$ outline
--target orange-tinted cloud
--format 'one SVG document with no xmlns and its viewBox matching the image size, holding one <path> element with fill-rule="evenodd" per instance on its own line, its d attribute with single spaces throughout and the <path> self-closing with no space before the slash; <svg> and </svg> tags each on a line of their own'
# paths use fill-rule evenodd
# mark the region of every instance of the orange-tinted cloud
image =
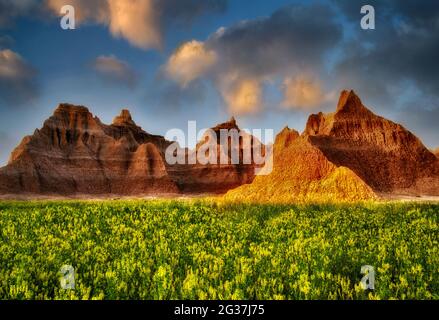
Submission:
<svg viewBox="0 0 439 320">
<path fill-rule="evenodd" d="M 155 48 L 156 49 L 161 48 L 162 42 L 160 27 L 158 21 L 159 17 L 153 6 L 153 0 L 104 0 L 100 1 L 78 0 L 47 0 L 47 6 L 56 14 L 60 14 L 60 8 L 64 5 L 72 5 L 75 9 L 75 15 L 76 21 L 79 25 L 85 21 L 90 21 L 100 24 L 108 25 L 109 29 L 113 36 L 123 38 L 133 45 L 143 49 Z"/>
<path fill-rule="evenodd" d="M 206 48 L 203 42 L 192 40 L 194 41 L 187 42 L 180 46 L 169 59 L 165 67 L 166 74 L 172 79 L 179 83 L 182 87 L 186 87 L 192 81 L 206 74 L 217 61 L 217 56 L 215 52 Z"/>
<path fill-rule="evenodd" d="M 72 5 L 75 9 L 76 23 L 80 24 L 87 21 L 108 26 L 112 36 L 124 38 L 132 45 L 143 49 L 161 49 L 163 42 L 163 25 L 165 20 L 181 20 L 185 21 L 190 20 L 195 16 L 210 11 L 219 11 L 224 9 L 224 0 L 214 0 L 210 1 L 202 0 L 192 0 L 190 1 L 178 0 L 102 0 L 98 1 L 94 0 L 46 0 L 46 6 L 55 14 L 60 15 L 60 10 L 63 5 Z"/>
<path fill-rule="evenodd" d="M 260 80 L 248 78 L 241 78 L 236 74 L 228 74 L 221 77 L 219 86 L 221 94 L 227 105 L 230 114 L 237 115 L 253 114 L 260 111 L 262 103 L 262 85 Z"/>
<path fill-rule="evenodd" d="M 283 107 L 293 109 L 305 109 L 317 107 L 321 104 L 326 100 L 326 96 L 324 92 L 321 87 L 319 82 L 310 78 L 306 76 L 299 76 L 295 78 L 286 78 L 283 83 L 283 89 L 282 87 L 284 98 L 282 105 Z"/>
<path fill-rule="evenodd" d="M 342 38 L 342 30 L 337 23 L 329 19 L 314 20 L 314 16 L 327 16 L 333 13 L 330 7 L 325 5 L 292 5 L 281 8 L 268 17 L 251 20 L 245 20 L 228 27 L 222 27 L 208 37 L 201 45 L 204 50 L 216 54 L 216 63 L 211 68 L 201 68 L 205 64 L 200 64 L 201 72 L 196 63 L 187 64 L 190 71 L 185 70 L 182 63 L 174 74 L 178 71 L 186 76 L 173 77 L 179 84 L 183 85 L 196 78 L 203 76 L 212 81 L 223 99 L 229 112 L 233 114 L 249 114 L 262 111 L 265 91 L 272 93 L 275 90 L 263 90 L 266 86 L 281 81 L 290 75 L 308 72 L 315 74 L 322 69 L 325 55 L 333 49 Z M 280 99 L 271 105 L 276 105 L 308 107 L 318 105 L 326 95 L 322 87 L 314 83 L 298 82 L 294 83 L 290 80 L 286 82 L 284 103 Z M 197 58 L 203 54 L 193 54 L 193 61 L 197 62 Z M 178 56 L 180 52 L 176 51 L 172 57 Z M 272 89 L 278 89 L 272 85 Z M 191 44 L 187 43 L 184 47 Z"/>
<path fill-rule="evenodd" d="M 111 32 L 114 36 L 126 38 L 133 45 L 143 49 L 154 48 L 159 49 L 162 45 L 162 37 L 160 28 L 158 15 L 155 11 L 151 0 L 132 0 L 128 1 L 124 0 L 108 0 L 110 15 L 110 22 L 109 27 Z"/>
<path fill-rule="evenodd" d="M 45 0 L 47 8 L 57 15 L 61 15 L 60 11 L 63 6 L 68 5 L 72 5 L 75 10 L 75 19 L 76 25 L 80 25 L 82 23 L 86 21 L 92 21 L 98 23 L 108 23 L 110 19 L 108 18 L 109 8 L 107 0 L 96 1 L 84 0 Z"/>
</svg>

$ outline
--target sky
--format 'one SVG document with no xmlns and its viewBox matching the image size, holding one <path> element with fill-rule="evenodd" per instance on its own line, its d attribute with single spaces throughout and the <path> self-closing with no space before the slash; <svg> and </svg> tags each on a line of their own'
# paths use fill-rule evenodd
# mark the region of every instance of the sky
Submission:
<svg viewBox="0 0 439 320">
<path fill-rule="evenodd" d="M 439 132 L 437 124 L 439 110 L 439 2 L 434 0 L 389 0 L 385 1 L 325 0 L 312 1 L 286 0 L 0 0 L 0 165 L 6 164 L 10 153 L 23 137 L 40 128 L 59 103 L 66 102 L 86 106 L 105 123 L 110 123 L 123 107 L 129 109 L 136 123 L 149 133 L 165 135 L 172 127 L 186 130 L 188 121 L 195 120 L 199 129 L 211 127 L 234 116 L 242 129 L 273 129 L 276 133 L 286 126 L 302 131 L 310 113 L 334 111 L 341 89 L 353 89 L 372 111 L 401 124 L 414 133 L 430 148 L 439 147 Z M 75 30 L 61 29 L 61 9 L 66 3 L 75 7 Z M 375 30 L 362 30 L 360 23 L 362 18 L 361 7 L 367 4 L 375 9 Z"/>
</svg>

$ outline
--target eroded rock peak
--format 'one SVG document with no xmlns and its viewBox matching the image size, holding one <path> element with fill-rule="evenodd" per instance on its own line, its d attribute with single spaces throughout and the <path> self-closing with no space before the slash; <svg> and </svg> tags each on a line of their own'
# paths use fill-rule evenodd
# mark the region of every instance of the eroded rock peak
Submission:
<svg viewBox="0 0 439 320">
<path fill-rule="evenodd" d="M 122 109 L 119 115 L 115 117 L 113 121 L 113 125 L 119 126 L 128 125 L 136 125 L 132 118 L 130 111 L 126 109 Z"/>
</svg>

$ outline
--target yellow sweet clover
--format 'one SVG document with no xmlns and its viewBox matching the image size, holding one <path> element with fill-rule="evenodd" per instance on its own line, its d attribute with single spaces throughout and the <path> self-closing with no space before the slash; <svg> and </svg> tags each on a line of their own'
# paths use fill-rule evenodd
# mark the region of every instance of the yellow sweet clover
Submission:
<svg viewBox="0 0 439 320">
<path fill-rule="evenodd" d="M 210 199 L 195 201 L 172 201 L 0 202 L 0 299 L 439 299 L 439 206 L 435 204 L 407 203 L 318 204 L 285 205 L 226 204 Z M 76 274 L 74 290 L 63 290 L 60 286 L 59 268 L 64 265 L 73 265 Z M 359 272 L 364 264 L 375 267 L 375 291 L 364 291 L 360 284 L 363 275 Z"/>
</svg>

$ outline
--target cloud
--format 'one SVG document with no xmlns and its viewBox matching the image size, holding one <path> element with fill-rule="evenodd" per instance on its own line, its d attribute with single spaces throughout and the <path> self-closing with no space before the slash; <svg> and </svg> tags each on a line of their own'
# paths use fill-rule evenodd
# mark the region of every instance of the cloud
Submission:
<svg viewBox="0 0 439 320">
<path fill-rule="evenodd" d="M 21 1 L 13 0 L 0 0 L 0 28 L 10 27 L 14 20 L 18 17 L 27 15 L 34 11 L 38 8 L 39 2 L 38 0 L 19 0 Z"/>
<path fill-rule="evenodd" d="M 307 109 L 314 108 L 320 105 L 324 102 L 328 100 L 328 96 L 321 87 L 320 83 L 316 80 L 306 76 L 301 75 L 294 78 L 289 77 L 285 79 L 283 83 L 283 87 L 284 99 L 282 103 L 282 106 L 288 109 Z"/>
<path fill-rule="evenodd" d="M 229 27 L 220 28 L 203 42 L 194 41 L 184 44 L 181 48 L 191 47 L 191 43 L 196 43 L 198 48 L 203 48 L 192 55 L 192 60 L 205 56 L 203 52 L 209 52 L 216 59 L 209 59 L 208 68 L 200 67 L 194 63 L 187 64 L 183 76 L 175 77 L 176 72 L 172 73 L 171 78 L 184 86 L 189 82 L 203 77 L 212 80 L 227 105 L 229 112 L 235 112 L 243 114 L 261 111 L 263 102 L 263 86 L 274 82 L 279 79 L 306 73 L 316 73 L 323 69 L 325 55 L 335 49 L 342 39 L 342 31 L 340 23 L 336 22 L 332 19 L 315 19 L 316 16 L 322 17 L 333 16 L 334 12 L 329 5 L 292 5 L 281 8 L 268 17 L 243 21 Z M 167 62 L 169 66 L 179 55 L 178 49 Z M 289 95 L 288 100 L 292 101 L 293 90 L 285 90 Z M 303 96 L 296 101 L 303 100 Z"/>
<path fill-rule="evenodd" d="M 208 93 L 207 86 L 201 81 L 197 81 L 191 82 L 185 89 L 175 82 L 163 81 L 155 81 L 150 84 L 150 89 L 147 93 L 145 98 L 147 104 L 151 106 L 156 113 L 163 113 L 163 115 L 169 116 L 169 112 L 186 111 L 190 108 L 201 104 L 205 102 Z"/>
<path fill-rule="evenodd" d="M 160 49 L 162 45 L 161 33 L 158 20 L 158 17 L 154 11 L 153 1 L 137 0 L 128 1 L 122 0 L 108 0 L 110 12 L 110 22 L 109 26 L 110 30 L 113 35 L 127 39 L 131 44 L 144 49 L 153 48 Z"/>
<path fill-rule="evenodd" d="M 436 60 L 439 50 L 439 2 L 434 0 L 415 1 L 411 0 L 400 1 L 396 0 L 382 1 L 373 0 L 369 3 L 375 6 L 377 23 L 374 31 L 364 32 L 359 27 L 358 19 L 361 15 L 354 1 L 341 0 L 335 2 L 349 20 L 353 22 L 354 28 L 352 38 L 345 45 L 344 56 L 337 64 L 334 70 L 335 75 L 334 80 L 339 86 L 349 85 L 357 90 L 373 107 L 378 108 L 380 114 L 387 114 L 397 121 L 404 123 L 409 129 L 421 134 L 424 140 L 431 145 L 438 136 L 437 124 L 432 123 L 432 118 L 436 120 L 439 113 L 439 65 Z"/>
<path fill-rule="evenodd" d="M 60 14 L 61 7 L 68 4 L 72 5 L 75 9 L 75 13 L 76 21 L 79 26 L 84 23 L 88 22 L 107 25 L 112 35 L 116 37 L 120 37 L 125 39 L 134 46 L 145 49 L 154 48 L 161 48 L 161 39 L 160 28 L 158 24 L 158 17 L 154 9 L 154 3 L 150 0 L 133 0 L 129 1 L 121 0 L 104 0 L 100 1 L 80 0 L 47 0 L 47 6 L 56 14 Z"/>
<path fill-rule="evenodd" d="M 439 50 L 439 2 L 428 0 L 420 2 L 411 0 L 401 1 L 392 0 L 385 2 L 373 0 L 366 2 L 375 6 L 377 22 L 375 31 L 364 31 L 360 29 L 361 3 L 354 1 L 332 0 L 342 11 L 332 11 L 333 5 L 292 5 L 280 9 L 268 17 L 244 21 L 219 29 L 201 43 L 203 50 L 216 53 L 215 63 L 192 73 L 190 63 L 184 74 L 191 76 L 171 78 L 182 86 L 202 78 L 211 80 L 224 101 L 229 112 L 245 114 L 263 111 L 266 91 L 262 88 L 281 82 L 280 93 L 282 97 L 279 105 L 289 110 L 309 108 L 333 108 L 335 93 L 344 88 L 352 88 L 359 92 L 364 101 L 379 113 L 405 123 L 410 129 L 420 133 L 430 143 L 437 135 L 437 130 L 431 122 L 431 117 L 439 109 L 439 66 L 436 55 Z M 420 94 L 411 94 L 412 86 Z"/>
<path fill-rule="evenodd" d="M 342 78 L 353 83 L 360 88 L 364 88 L 372 95 L 378 96 L 382 99 L 388 99 L 391 92 L 391 87 L 397 84 L 408 85 L 414 83 L 427 94 L 439 95 L 439 65 L 437 61 L 437 52 L 439 52 L 439 2 L 434 0 L 416 1 L 411 0 L 399 1 L 392 0 L 384 2 L 375 0 L 370 3 L 375 6 L 377 21 L 377 27 L 375 31 L 365 33 L 358 28 L 352 41 L 345 46 L 351 49 L 345 52 L 346 56 L 339 63 L 336 71 L 340 73 Z M 355 21 L 359 14 L 355 10 L 352 1 L 337 0 L 336 2 L 351 20 Z"/>
<path fill-rule="evenodd" d="M 34 79 L 36 72 L 18 53 L 8 49 L 0 50 L 0 102 L 3 104 L 22 104 L 30 102 L 36 98 L 38 91 Z"/>
<path fill-rule="evenodd" d="M 87 21 L 95 23 L 99 23 L 106 24 L 109 22 L 109 5 L 107 0 L 45 0 L 45 4 L 46 8 L 56 15 L 61 15 L 60 11 L 63 6 L 68 5 L 72 5 L 75 9 L 75 21 L 77 25 L 79 25 Z"/>
<path fill-rule="evenodd" d="M 102 55 L 97 57 L 93 63 L 93 67 L 96 72 L 100 75 L 103 80 L 112 82 L 120 85 L 124 85 L 130 87 L 134 87 L 137 83 L 138 78 L 136 74 L 132 68 L 126 62 L 119 59 L 113 55 L 106 56 Z"/>
<path fill-rule="evenodd" d="M 215 13 L 219 13 L 224 12 L 227 8 L 228 0 L 154 0 L 154 1 L 159 13 L 168 23 L 177 22 L 185 24 L 189 24 L 196 18 L 204 14 Z"/>
<path fill-rule="evenodd" d="M 195 40 L 182 44 L 169 59 L 165 67 L 165 71 L 170 78 L 181 84 L 182 87 L 186 87 L 189 83 L 207 73 L 212 66 L 216 63 L 217 57 L 215 52 L 205 48 L 204 43 Z"/>
<path fill-rule="evenodd" d="M 7 35 L 2 35 L 4 36 L 0 36 L 0 49 L 5 49 L 12 46 L 14 43 L 14 39 L 11 37 Z"/>
<path fill-rule="evenodd" d="M 238 115 L 253 114 L 261 110 L 262 98 L 262 86 L 260 81 L 256 79 L 246 78 L 240 78 L 235 74 L 230 74 L 222 76 L 220 88 L 221 93 L 228 106 L 230 114 Z"/>
<path fill-rule="evenodd" d="M 166 24 L 182 21 L 187 22 L 204 13 L 221 11 L 225 9 L 225 0 L 132 0 L 128 1 L 124 0 L 104 0 L 100 1 L 80 0 L 46 0 L 47 7 L 55 14 L 60 15 L 60 8 L 64 5 L 69 4 L 74 6 L 77 17 L 77 21 L 79 24 L 87 22 L 106 25 L 113 36 L 126 39 L 131 45 L 144 49 L 161 49 L 163 46 L 163 35 Z"/>
<path fill-rule="evenodd" d="M 8 49 L 0 50 L 0 78 L 13 81 L 14 80 L 20 80 L 28 77 L 32 73 L 29 66 L 25 63 L 21 56 L 14 52 Z"/>
<path fill-rule="evenodd" d="M 238 71 L 242 74 L 263 77 L 270 77 L 274 75 L 286 73 L 291 70 L 299 70 L 314 64 L 318 67 L 323 64 L 323 58 L 328 51 L 334 48 L 341 39 L 342 33 L 341 26 L 330 19 L 315 19 L 316 16 L 323 17 L 330 16 L 334 14 L 329 6 L 323 5 L 291 5 L 279 9 L 267 18 L 244 21 L 228 28 L 221 28 L 207 40 L 207 47 L 214 49 L 221 58 L 221 68 L 225 65 L 230 69 Z"/>
</svg>

